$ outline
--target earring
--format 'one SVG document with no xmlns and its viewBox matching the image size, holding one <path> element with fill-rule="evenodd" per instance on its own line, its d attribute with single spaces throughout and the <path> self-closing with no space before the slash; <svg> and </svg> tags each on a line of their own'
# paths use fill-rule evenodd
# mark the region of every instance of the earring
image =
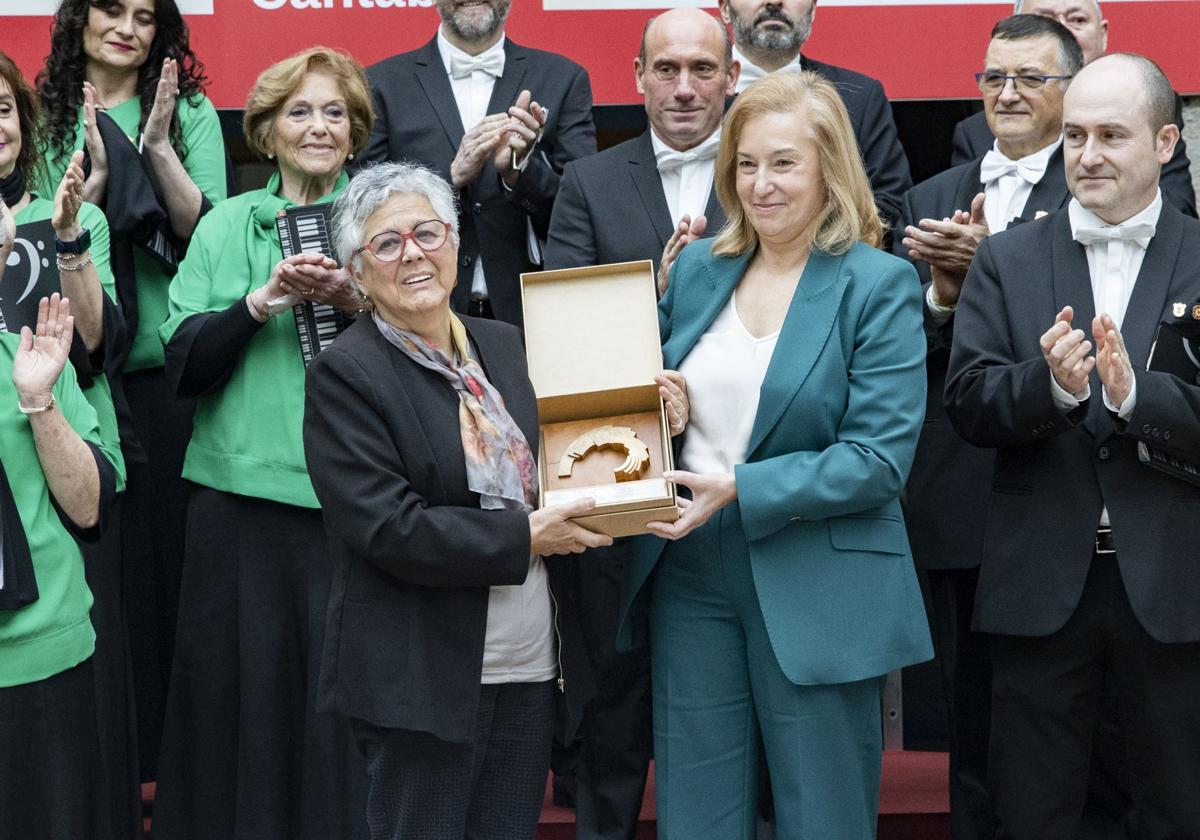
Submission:
<svg viewBox="0 0 1200 840">
<path fill-rule="evenodd" d="M 270 160 L 274 160 L 275 158 L 275 154 L 269 152 L 266 157 Z"/>
<path fill-rule="evenodd" d="M 349 153 L 347 159 L 349 160 L 353 160 L 355 156 L 354 153 Z"/>
</svg>

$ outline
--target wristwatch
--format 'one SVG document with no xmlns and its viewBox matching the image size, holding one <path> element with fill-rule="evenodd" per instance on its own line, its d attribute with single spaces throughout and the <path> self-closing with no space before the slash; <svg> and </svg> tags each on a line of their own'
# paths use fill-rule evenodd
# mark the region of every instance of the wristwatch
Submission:
<svg viewBox="0 0 1200 840">
<path fill-rule="evenodd" d="M 75 240 L 68 242 L 64 242 L 55 235 L 55 250 L 57 254 L 72 255 L 77 255 L 82 254 L 89 249 L 91 240 L 90 230 L 86 228 L 82 228 L 80 234 Z"/>
</svg>

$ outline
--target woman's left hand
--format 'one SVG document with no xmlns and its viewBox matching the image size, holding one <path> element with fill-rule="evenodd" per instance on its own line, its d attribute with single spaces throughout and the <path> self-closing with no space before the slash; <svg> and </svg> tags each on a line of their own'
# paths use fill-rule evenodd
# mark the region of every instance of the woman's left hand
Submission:
<svg viewBox="0 0 1200 840">
<path fill-rule="evenodd" d="M 680 539 L 705 523 L 717 512 L 737 498 L 736 480 L 734 474 L 699 474 L 678 470 L 663 472 L 664 479 L 686 487 L 692 491 L 692 499 L 678 498 L 677 503 L 681 516 L 674 522 L 651 522 L 647 524 L 648 530 L 661 537 L 673 540 Z"/>
<path fill-rule="evenodd" d="M 147 146 L 170 145 L 170 129 L 179 93 L 178 84 L 178 67 L 175 59 L 168 58 L 163 61 L 162 70 L 155 94 L 153 105 L 144 130 L 144 138 Z"/>
<path fill-rule="evenodd" d="M 12 379 L 21 405 L 31 409 L 48 403 L 54 386 L 66 364 L 73 336 L 74 320 L 70 313 L 69 300 L 54 292 L 49 299 L 43 297 L 39 303 L 36 331 L 22 326 L 19 345 L 12 362 Z"/>
<path fill-rule="evenodd" d="M 84 199 L 85 178 L 82 166 L 84 155 L 82 150 L 74 153 L 55 194 L 52 218 L 52 226 L 58 239 L 63 242 L 73 242 L 82 234 L 78 222 L 78 214 Z"/>
<path fill-rule="evenodd" d="M 690 405 L 687 392 L 686 382 L 682 374 L 673 370 L 665 370 L 655 377 L 666 410 L 669 432 L 672 438 L 683 432 L 689 419 Z"/>
<path fill-rule="evenodd" d="M 327 304 L 347 313 L 356 313 L 363 309 L 363 301 L 345 269 L 338 267 L 333 260 L 326 258 L 321 264 L 284 265 L 281 270 L 281 288 L 301 300 Z"/>
</svg>

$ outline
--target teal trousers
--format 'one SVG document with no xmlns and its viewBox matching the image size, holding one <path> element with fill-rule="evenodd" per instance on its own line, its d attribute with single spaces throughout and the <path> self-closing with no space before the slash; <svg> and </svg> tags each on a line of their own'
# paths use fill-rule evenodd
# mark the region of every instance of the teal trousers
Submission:
<svg viewBox="0 0 1200 840">
<path fill-rule="evenodd" d="M 774 796 L 779 840 L 868 840 L 875 837 L 882 748 L 880 705 L 883 677 L 841 684 L 795 685 L 782 672 L 767 633 L 752 576 L 749 553 L 736 502 L 685 538 L 667 546 L 655 571 L 650 608 L 658 833 L 660 840 L 754 840 L 760 733 Z M 797 558 L 797 575 L 803 575 L 803 558 Z"/>
</svg>

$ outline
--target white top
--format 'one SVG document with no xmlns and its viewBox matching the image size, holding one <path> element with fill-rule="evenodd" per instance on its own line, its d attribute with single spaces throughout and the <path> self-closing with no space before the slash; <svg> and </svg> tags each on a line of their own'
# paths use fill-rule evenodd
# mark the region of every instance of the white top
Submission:
<svg viewBox="0 0 1200 840">
<path fill-rule="evenodd" d="M 437 44 L 454 96 L 464 130 L 468 132 L 486 116 L 496 77 L 482 70 L 476 70 L 468 76 L 455 79 L 451 73 L 451 61 L 455 55 L 470 58 L 469 54 L 450 43 L 445 37 L 440 26 L 437 36 Z M 471 290 L 473 295 L 487 297 L 487 287 L 481 258 L 476 256 Z M 501 59 L 500 66 L 503 67 L 505 36 L 502 35 L 498 42 L 476 57 L 482 59 L 498 52 Z"/>
<path fill-rule="evenodd" d="M 775 71 L 768 71 L 751 62 L 734 46 L 732 50 L 732 58 L 739 62 L 741 69 L 737 83 L 736 92 L 741 93 L 753 82 L 766 76 L 771 72 L 800 72 L 802 68 L 799 53 L 793 61 Z"/>
<path fill-rule="evenodd" d="M 493 684 L 511 682 L 542 682 L 556 678 L 558 674 L 554 627 L 554 616 L 545 565 L 541 557 L 533 556 L 526 579 L 521 585 L 490 587 L 481 684 Z"/>
<path fill-rule="evenodd" d="M 1044 177 L 1050 159 L 1062 144 L 1062 134 L 1053 143 L 1036 152 L 1014 161 L 1000 152 L 998 140 L 985 156 L 984 163 L 989 164 L 1002 174 L 985 183 L 984 214 L 991 234 L 1005 230 L 1014 217 L 1021 215 L 1034 186 Z M 985 176 L 989 168 L 985 165 L 982 171 Z"/>
<path fill-rule="evenodd" d="M 651 140 L 657 163 L 662 186 L 669 210 L 673 228 L 684 215 L 688 214 L 694 219 L 705 212 L 714 181 L 715 157 L 721 134 L 719 127 L 715 132 L 697 146 L 685 152 L 678 152 L 667 145 L 651 129 Z"/>
<path fill-rule="evenodd" d="M 736 312 L 736 291 L 679 367 L 688 384 L 690 411 L 687 432 L 680 458 L 680 468 L 695 473 L 733 473 L 735 465 L 745 463 L 746 451 L 759 403 L 761 386 L 775 348 L 779 331 L 758 339 L 748 332 Z"/>
<path fill-rule="evenodd" d="M 1109 314 L 1119 330 L 1150 240 L 1146 238 L 1123 240 L 1115 239 L 1084 246 L 1087 259 L 1096 315 Z M 1068 206 L 1068 216 L 1074 239 L 1081 228 L 1113 228 L 1149 224 L 1152 228 L 1156 226 L 1162 209 L 1162 199 L 1160 190 L 1153 201 L 1143 210 L 1118 226 L 1109 225 L 1072 198 Z M 1051 374 L 1051 390 L 1056 404 L 1062 411 L 1071 411 L 1090 396 L 1090 383 L 1079 395 L 1072 395 L 1060 386 Z M 1107 408 L 1116 412 L 1121 419 L 1128 420 L 1134 409 L 1136 401 L 1136 377 L 1129 394 L 1118 410 L 1110 399 L 1106 388 L 1102 388 L 1102 397 Z M 1076 328 L 1083 329 L 1088 341 L 1092 340 L 1091 324 L 1075 324 Z M 1102 510 L 1101 527 L 1109 527 L 1107 507 Z"/>
</svg>

